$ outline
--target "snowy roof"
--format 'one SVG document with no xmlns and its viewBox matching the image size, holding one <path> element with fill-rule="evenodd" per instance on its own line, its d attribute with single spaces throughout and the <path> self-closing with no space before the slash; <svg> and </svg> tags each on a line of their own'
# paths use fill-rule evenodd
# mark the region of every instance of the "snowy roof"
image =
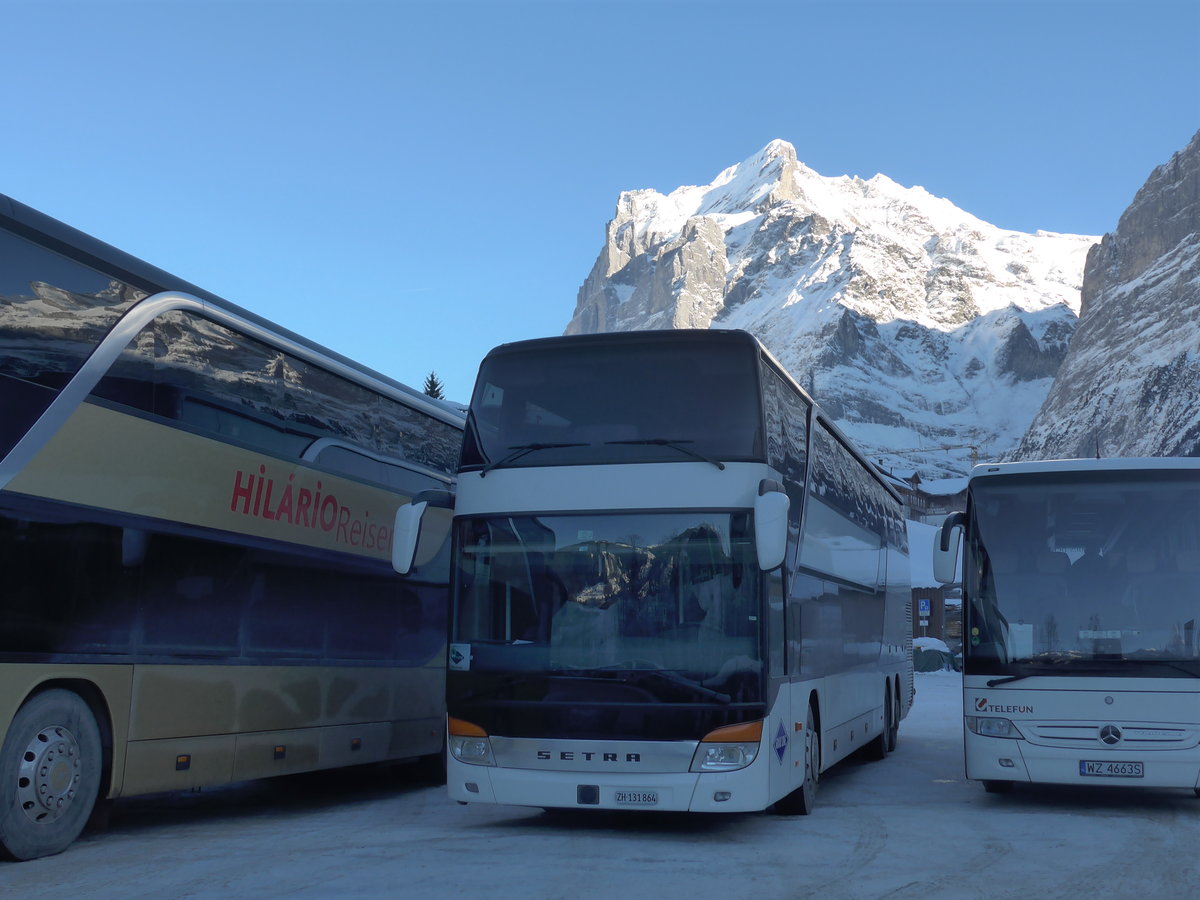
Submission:
<svg viewBox="0 0 1200 900">
<path fill-rule="evenodd" d="M 922 636 L 913 639 L 913 646 L 918 649 L 939 651 L 947 653 L 951 652 L 949 646 L 943 641 L 935 637 Z"/>
<path fill-rule="evenodd" d="M 952 495 L 958 494 L 966 489 L 968 481 L 967 477 L 956 477 L 925 480 L 920 487 L 924 493 L 935 496 Z"/>
</svg>

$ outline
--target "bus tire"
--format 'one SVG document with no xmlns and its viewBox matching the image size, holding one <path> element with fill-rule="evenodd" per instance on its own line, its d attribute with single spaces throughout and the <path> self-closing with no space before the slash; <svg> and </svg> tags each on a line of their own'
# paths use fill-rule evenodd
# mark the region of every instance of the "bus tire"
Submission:
<svg viewBox="0 0 1200 900">
<path fill-rule="evenodd" d="M 884 721 L 879 735 L 866 745 L 865 749 L 867 758 L 873 760 L 883 760 L 888 754 L 891 748 L 892 723 L 894 716 L 892 708 L 891 688 L 889 684 L 885 684 L 885 689 L 883 697 Z"/>
<path fill-rule="evenodd" d="M 898 744 L 898 739 L 899 725 L 901 716 L 900 712 L 899 679 L 897 677 L 894 691 L 889 695 L 892 700 L 892 714 L 889 733 L 888 731 L 888 752 L 894 752 Z"/>
<path fill-rule="evenodd" d="M 90 817 L 98 795 L 101 778 L 103 746 L 95 716 L 77 693 L 55 688 L 33 696 L 16 712 L 0 750 L 0 855 L 13 860 L 26 860 L 60 853 L 78 837 Z"/>
<path fill-rule="evenodd" d="M 1013 789 L 1015 782 L 1007 780 L 984 780 L 983 785 L 986 792 L 992 794 L 1007 794 Z"/>
<path fill-rule="evenodd" d="M 804 736 L 805 758 L 804 767 L 805 771 L 804 780 L 801 786 L 775 803 L 775 812 L 785 815 L 809 815 L 814 810 L 820 770 L 820 742 L 817 730 L 815 710 L 810 702 L 808 709 Z"/>
</svg>

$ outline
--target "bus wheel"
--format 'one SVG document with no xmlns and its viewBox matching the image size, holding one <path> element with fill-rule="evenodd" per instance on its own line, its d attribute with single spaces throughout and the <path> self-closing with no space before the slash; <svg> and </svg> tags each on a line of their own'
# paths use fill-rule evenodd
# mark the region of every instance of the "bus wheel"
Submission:
<svg viewBox="0 0 1200 900">
<path fill-rule="evenodd" d="M 900 719 L 900 707 L 898 690 L 898 686 L 894 692 L 889 693 L 889 697 L 892 705 L 891 712 L 890 728 L 888 732 L 888 752 L 894 752 L 898 744 L 898 735 Z"/>
<path fill-rule="evenodd" d="M 820 743 L 816 728 L 816 715 L 811 703 L 808 708 L 804 737 L 804 780 L 801 786 L 775 803 L 775 811 L 785 815 L 808 815 L 813 811 L 820 773 Z"/>
<path fill-rule="evenodd" d="M 892 708 L 892 703 L 890 685 L 885 685 L 884 702 L 884 721 L 880 734 L 865 747 L 867 759 L 876 760 L 882 760 L 887 756 L 892 747 L 892 734 L 894 714 Z"/>
<path fill-rule="evenodd" d="M 96 720 L 86 703 L 76 693 L 55 689 L 34 696 L 19 709 L 10 726 L 0 751 L 0 855 L 19 861 L 58 853 L 72 843 L 86 824 L 97 798 L 101 775 L 102 744 Z"/>
<path fill-rule="evenodd" d="M 1002 794 L 1009 793 L 1012 789 L 1015 783 L 1007 780 L 984 780 L 983 785 L 986 792 L 993 794 Z"/>
</svg>

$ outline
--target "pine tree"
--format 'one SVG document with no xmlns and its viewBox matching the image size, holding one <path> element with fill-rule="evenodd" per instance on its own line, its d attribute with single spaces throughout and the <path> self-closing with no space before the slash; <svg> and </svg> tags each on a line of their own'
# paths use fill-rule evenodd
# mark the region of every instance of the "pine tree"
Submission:
<svg viewBox="0 0 1200 900">
<path fill-rule="evenodd" d="M 426 377 L 423 390 L 425 394 L 435 399 L 445 399 L 442 383 L 433 370 Z"/>
</svg>

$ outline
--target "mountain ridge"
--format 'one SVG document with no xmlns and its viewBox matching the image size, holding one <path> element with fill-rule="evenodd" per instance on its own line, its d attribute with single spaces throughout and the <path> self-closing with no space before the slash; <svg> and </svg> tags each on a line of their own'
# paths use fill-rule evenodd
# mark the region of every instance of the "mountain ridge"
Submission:
<svg viewBox="0 0 1200 900">
<path fill-rule="evenodd" d="M 659 328 L 736 327 L 754 332 L 862 448 L 890 468 L 920 471 L 926 480 L 964 475 L 973 456 L 999 457 L 1015 448 L 1048 392 L 1076 325 L 1085 256 L 1097 237 L 998 229 L 919 187 L 905 188 L 883 175 L 823 177 L 799 161 L 791 144 L 777 139 L 744 161 L 721 171 L 709 185 L 680 187 L 666 195 L 650 189 L 622 192 L 595 265 L 581 287 L 567 333 Z"/>
</svg>

